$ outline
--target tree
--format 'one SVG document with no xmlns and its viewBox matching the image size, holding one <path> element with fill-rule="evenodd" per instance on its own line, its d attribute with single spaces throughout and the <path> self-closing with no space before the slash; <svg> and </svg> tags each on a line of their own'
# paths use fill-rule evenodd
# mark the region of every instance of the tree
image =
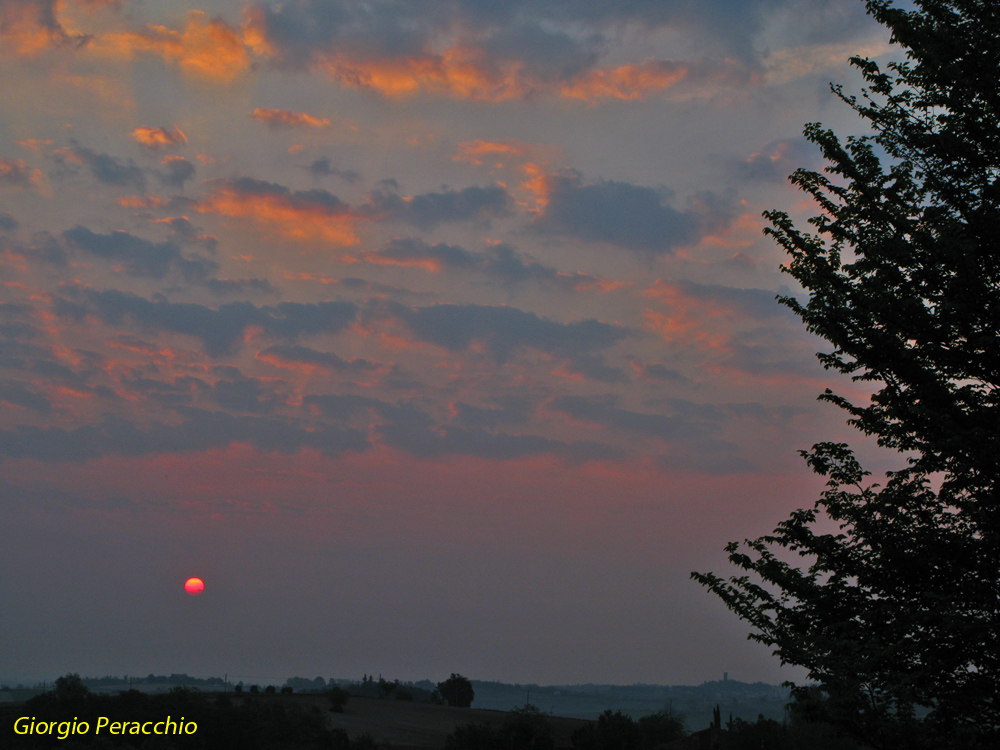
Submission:
<svg viewBox="0 0 1000 750">
<path fill-rule="evenodd" d="M 828 163 L 824 174 L 799 169 L 790 179 L 818 202 L 823 214 L 809 220 L 815 233 L 804 232 L 782 211 L 767 212 L 770 233 L 791 257 L 786 269 L 809 293 L 808 303 L 779 298 L 802 318 L 808 329 L 832 343 L 833 350 L 819 356 L 824 365 L 872 387 L 870 403 L 857 404 L 828 390 L 820 397 L 848 411 L 850 424 L 900 454 L 901 468 L 888 473 L 884 484 L 874 483 L 846 444 L 821 443 L 802 453 L 810 467 L 829 481 L 814 508 L 796 511 L 771 534 L 727 549 L 731 562 L 746 573 L 725 580 L 713 574 L 692 574 L 754 628 L 750 637 L 772 647 L 783 662 L 804 667 L 825 693 L 824 714 L 876 748 L 989 744 L 1000 736 L 1000 375 L 1000 85 L 1000 5 L 992 0 L 914 0 L 912 10 L 894 6 L 889 0 L 867 0 L 868 13 L 890 29 L 907 60 L 880 68 L 873 60 L 852 58 L 867 84 L 859 98 L 832 89 L 867 122 L 872 134 L 841 139 L 818 124 L 807 125 L 805 136 L 820 147 Z M 802 568 L 788 562 L 789 552 L 800 556 Z"/>
<path fill-rule="evenodd" d="M 573 732 L 571 739 L 573 750 L 640 750 L 642 742 L 642 735 L 639 727 L 631 717 L 619 710 L 615 711 L 608 709 L 601 714 L 595 723 L 589 724 Z"/>
<path fill-rule="evenodd" d="M 686 736 L 683 715 L 675 714 L 671 711 L 661 711 L 640 717 L 637 723 L 641 736 L 643 750 L 654 750 Z"/>
<path fill-rule="evenodd" d="M 460 707 L 470 707 L 474 699 L 475 693 L 470 680 L 462 675 L 453 672 L 448 679 L 436 685 L 438 691 L 449 706 Z"/>
<path fill-rule="evenodd" d="M 342 713 L 349 699 L 351 694 L 346 690 L 336 685 L 334 685 L 328 689 L 327 694 L 328 701 L 330 706 L 329 711 L 337 713 Z"/>
</svg>

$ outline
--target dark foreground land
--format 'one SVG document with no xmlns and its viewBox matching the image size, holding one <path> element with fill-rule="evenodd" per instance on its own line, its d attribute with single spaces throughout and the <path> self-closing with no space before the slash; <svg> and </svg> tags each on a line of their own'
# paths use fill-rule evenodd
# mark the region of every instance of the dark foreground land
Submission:
<svg viewBox="0 0 1000 750">
<path fill-rule="evenodd" d="M 501 726 L 510 714 L 504 711 L 470 708 L 456 708 L 432 704 L 354 697 L 349 700 L 342 713 L 328 713 L 327 722 L 331 728 L 343 728 L 352 739 L 368 734 L 381 746 L 390 746 L 394 748 L 443 748 L 447 738 L 457 727 L 471 723 L 483 723 L 496 727 Z M 557 749 L 571 747 L 571 736 L 574 731 L 592 722 L 580 719 L 549 716 L 547 720 Z"/>
<path fill-rule="evenodd" d="M 352 696 L 341 713 L 331 712 L 325 695 L 227 695 L 177 690 L 169 694 L 150 695 L 134 691 L 114 696 L 89 694 L 56 700 L 50 693 L 25 702 L 0 705 L 0 750 L 13 750 L 56 747 L 65 750 L 84 748 L 140 748 L 144 750 L 199 749 L 224 750 L 321 749 L 326 750 L 378 749 L 399 750 L 445 748 L 448 737 L 460 727 L 474 723 L 499 729 L 510 716 L 509 712 Z M 94 728 L 102 715 L 114 721 L 163 721 L 169 714 L 175 721 L 182 717 L 197 724 L 197 731 L 190 735 L 147 736 L 111 735 L 106 729 L 95 737 Z M 88 721 L 90 728 L 86 734 L 75 733 L 60 740 L 56 732 L 26 735 L 14 733 L 14 724 L 21 717 L 32 717 L 37 721 Z M 555 750 L 571 747 L 572 732 L 593 722 L 563 717 L 544 717 L 549 726 Z"/>
<path fill-rule="evenodd" d="M 55 688 L 20 702 L 0 703 L 0 750 L 30 750 L 37 748 L 112 750 L 119 747 L 140 750 L 754 750 L 856 750 L 859 746 L 837 735 L 829 725 L 796 719 L 781 722 L 760 716 L 753 723 L 736 717 L 723 722 L 718 706 L 713 712 L 712 728 L 684 725 L 679 716 L 666 709 L 634 717 L 621 710 L 604 710 L 595 720 L 553 715 L 524 704 L 509 711 L 441 705 L 439 695 L 435 701 L 422 701 L 397 685 L 394 692 L 407 698 L 388 698 L 382 685 L 380 697 L 352 694 L 337 686 L 322 692 L 294 693 L 289 685 L 282 693 L 271 686 L 236 692 L 213 692 L 177 686 L 167 692 L 147 693 L 132 689 L 115 693 L 90 691 L 77 674 L 57 679 Z M 187 731 L 157 731 L 168 717 Z M 608 686 L 594 686 L 593 698 L 607 695 Z M 546 691 L 533 687 L 531 695 L 542 697 Z"/>
</svg>

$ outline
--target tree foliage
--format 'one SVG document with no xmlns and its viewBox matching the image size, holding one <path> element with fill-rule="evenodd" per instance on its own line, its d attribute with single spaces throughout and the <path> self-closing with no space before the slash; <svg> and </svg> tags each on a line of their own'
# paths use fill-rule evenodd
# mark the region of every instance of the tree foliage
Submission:
<svg viewBox="0 0 1000 750">
<path fill-rule="evenodd" d="M 471 681 L 467 678 L 459 674 L 452 673 L 448 679 L 436 685 L 438 691 L 449 706 L 466 708 L 471 706 L 475 696 L 474 690 Z"/>
<path fill-rule="evenodd" d="M 907 59 L 881 67 L 871 59 L 851 58 L 866 82 L 863 94 L 854 98 L 835 85 L 834 92 L 866 121 L 871 133 L 842 139 L 818 124 L 807 125 L 805 136 L 820 147 L 828 163 L 823 174 L 799 169 L 791 181 L 815 199 L 822 211 L 804 232 L 782 211 L 767 212 L 770 233 L 791 257 L 786 269 L 809 293 L 808 302 L 780 298 L 834 348 L 819 356 L 824 365 L 872 388 L 870 402 L 856 403 L 829 390 L 820 397 L 848 411 L 850 423 L 901 455 L 901 467 L 875 484 L 846 444 L 820 443 L 802 454 L 813 470 L 829 480 L 815 507 L 795 512 L 770 535 L 727 548 L 731 562 L 746 572 L 725 580 L 713 574 L 692 574 L 754 628 L 751 637 L 772 647 L 783 662 L 805 667 L 827 695 L 822 712 L 875 747 L 988 746 L 1000 735 L 1000 319 L 1000 4 L 992 0 L 914 0 L 912 8 L 897 7 L 887 0 L 867 0 L 869 13 L 888 28 Z M 800 567 L 788 562 L 788 551 L 801 557 Z"/>
</svg>

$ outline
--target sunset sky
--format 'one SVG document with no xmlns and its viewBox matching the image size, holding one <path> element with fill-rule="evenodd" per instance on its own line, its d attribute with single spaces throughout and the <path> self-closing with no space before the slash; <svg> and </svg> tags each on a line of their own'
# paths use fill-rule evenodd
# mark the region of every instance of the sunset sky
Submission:
<svg viewBox="0 0 1000 750">
<path fill-rule="evenodd" d="M 697 683 L 722 677 L 777 682 L 797 675 L 746 638 L 746 627 L 688 577 L 691 570 L 729 572 L 723 545 L 769 531 L 794 508 L 812 505 L 821 486 L 795 452 L 821 440 L 849 440 L 875 461 L 835 407 L 815 401 L 824 388 L 861 398 L 859 386 L 822 369 L 813 354 L 826 350 L 774 296 L 803 294 L 780 269 L 785 256 L 763 233 L 763 210 L 782 208 L 802 222 L 817 210 L 785 180 L 796 167 L 820 168 L 822 159 L 800 135 L 805 122 L 820 121 L 843 136 L 860 133 L 861 121 L 829 92 L 831 80 L 858 88 L 849 55 L 892 58 L 887 31 L 866 18 L 861 0 L 263 0 L 3 0 L 0 4 L 0 586 L 0 680 L 173 671 L 251 679 L 377 675 L 442 680 L 450 673 L 515 682 Z M 205 579 L 205 593 L 188 597 L 182 585 L 191 575 Z"/>
</svg>

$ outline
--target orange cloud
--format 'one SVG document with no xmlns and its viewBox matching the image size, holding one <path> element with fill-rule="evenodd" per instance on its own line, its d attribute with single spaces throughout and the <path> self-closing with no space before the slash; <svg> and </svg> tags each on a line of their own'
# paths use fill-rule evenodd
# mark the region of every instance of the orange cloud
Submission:
<svg viewBox="0 0 1000 750">
<path fill-rule="evenodd" d="M 367 59 L 354 58 L 345 53 L 331 52 L 320 58 L 316 65 L 344 86 L 375 91 L 389 97 L 398 98 L 425 92 L 472 100 L 497 102 L 546 95 L 590 101 L 609 99 L 631 100 L 667 90 L 686 78 L 689 72 L 688 65 L 668 60 L 658 60 L 606 69 L 594 69 L 568 80 L 552 81 L 539 77 L 519 61 L 496 62 L 488 59 L 485 53 L 476 47 L 456 44 L 437 54 L 424 53 L 407 57 Z"/>
<path fill-rule="evenodd" d="M 135 141 L 143 146 L 154 150 L 168 148 L 172 146 L 186 144 L 188 140 L 186 135 L 176 125 L 172 130 L 168 130 L 164 127 L 140 127 L 133 131 L 132 136 Z"/>
<path fill-rule="evenodd" d="M 520 166 L 525 178 L 520 184 L 520 188 L 530 195 L 533 206 L 528 203 L 520 203 L 535 213 L 543 212 L 549 201 L 549 197 L 552 191 L 553 175 L 549 174 L 544 166 L 533 162 L 529 162 Z"/>
<path fill-rule="evenodd" d="M 562 96 L 590 101 L 601 99 L 613 99 L 632 100 L 639 99 L 649 93 L 663 91 L 676 85 L 688 76 L 689 70 L 687 66 L 673 61 L 666 60 L 623 65 L 608 70 L 602 69 L 594 69 L 580 77 L 560 85 L 559 92 Z"/>
<path fill-rule="evenodd" d="M 685 292 L 680 286 L 658 279 L 651 288 L 644 292 L 644 296 L 656 300 L 668 308 L 666 313 L 646 309 L 643 314 L 646 328 L 660 334 L 665 342 L 718 351 L 727 351 L 732 337 L 726 333 L 709 331 L 706 324 L 709 320 L 732 317 L 733 310 L 713 303 L 703 298 L 695 298 Z"/>
<path fill-rule="evenodd" d="M 7 187 L 27 189 L 43 186 L 44 182 L 42 174 L 39 169 L 31 167 L 21 159 L 10 159 L 0 157 L 0 187 Z"/>
<path fill-rule="evenodd" d="M 479 157 L 490 156 L 511 156 L 518 157 L 525 156 L 529 150 L 527 144 L 516 142 L 497 142 L 478 139 L 459 143 L 459 152 L 452 160 L 457 161 L 465 161 L 479 166 L 485 162 Z"/>
<path fill-rule="evenodd" d="M 419 268 L 430 272 L 437 273 L 442 271 L 444 267 L 442 263 L 437 259 L 426 257 L 400 258 L 385 256 L 377 251 L 368 251 L 360 254 L 357 258 L 353 258 L 350 260 L 362 260 L 367 263 L 375 265 Z"/>
<path fill-rule="evenodd" d="M 86 41 L 86 36 L 68 33 L 58 18 L 66 2 L 27 2 L 23 0 L 14 2 L 6 1 L 0 4 L 0 37 L 3 41 L 0 50 L 11 52 L 20 56 L 33 56 L 53 46 L 69 43 L 80 44 Z"/>
<path fill-rule="evenodd" d="M 140 31 L 113 32 L 102 36 L 92 45 L 96 52 L 114 57 L 129 58 L 138 52 L 150 52 L 161 55 L 164 59 L 179 66 L 186 75 L 218 82 L 229 82 L 248 70 L 251 64 L 248 49 L 238 32 L 220 19 L 207 20 L 205 12 L 193 11 L 188 14 L 188 24 L 181 32 L 159 25 L 148 25 Z"/>
<path fill-rule="evenodd" d="M 205 199 L 194 206 L 198 212 L 232 217 L 245 218 L 272 229 L 282 236 L 298 240 L 319 239 L 339 245 L 353 245 L 359 241 L 354 229 L 360 218 L 345 204 L 338 202 L 322 202 L 303 195 L 269 190 L 244 189 L 234 182 L 217 182 L 215 191 Z"/>
<path fill-rule="evenodd" d="M 280 109 L 255 108 L 249 116 L 274 128 L 303 126 L 315 128 L 329 127 L 331 123 L 329 119 L 321 119 L 307 113 L 297 112 Z"/>
</svg>

